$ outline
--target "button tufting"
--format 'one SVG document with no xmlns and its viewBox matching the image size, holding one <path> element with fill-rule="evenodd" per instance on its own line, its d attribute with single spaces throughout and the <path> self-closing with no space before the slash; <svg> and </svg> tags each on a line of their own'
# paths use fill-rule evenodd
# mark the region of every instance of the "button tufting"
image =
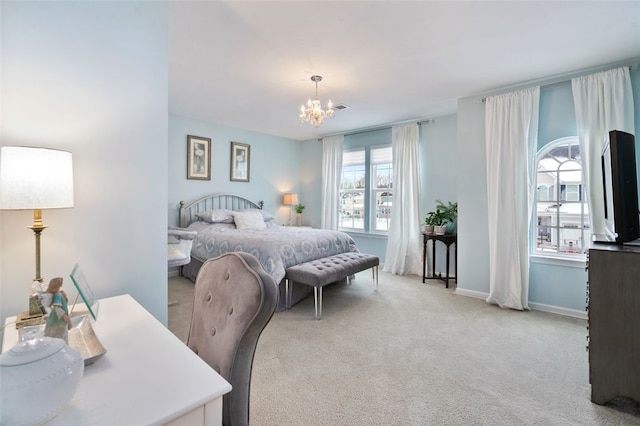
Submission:
<svg viewBox="0 0 640 426">
<path fill-rule="evenodd" d="M 209 292 L 209 294 L 207 294 L 206 301 L 207 303 L 211 302 L 212 298 L 212 296 Z"/>
<path fill-rule="evenodd" d="M 230 273 L 228 272 L 226 272 L 224 278 L 225 280 L 229 280 L 230 278 Z"/>
<path fill-rule="evenodd" d="M 210 332 L 211 336 L 215 336 L 216 332 L 215 326 L 214 328 L 213 326 L 210 330 Z"/>
<path fill-rule="evenodd" d="M 230 307 L 228 313 L 230 315 L 234 314 L 233 313 L 233 307 Z"/>
</svg>

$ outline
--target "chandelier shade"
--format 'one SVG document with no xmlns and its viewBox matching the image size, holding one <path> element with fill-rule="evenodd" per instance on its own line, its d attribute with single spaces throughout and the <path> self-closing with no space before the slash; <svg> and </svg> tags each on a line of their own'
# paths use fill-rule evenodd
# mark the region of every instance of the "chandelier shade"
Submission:
<svg viewBox="0 0 640 426">
<path fill-rule="evenodd" d="M 309 122 L 312 126 L 318 127 L 327 119 L 333 118 L 335 112 L 332 103 L 329 99 L 326 109 L 323 109 L 320 101 L 318 97 L 318 82 L 322 81 L 322 76 L 315 75 L 310 78 L 315 84 L 315 98 L 307 100 L 307 105 L 301 105 L 299 117 L 301 122 Z"/>
</svg>

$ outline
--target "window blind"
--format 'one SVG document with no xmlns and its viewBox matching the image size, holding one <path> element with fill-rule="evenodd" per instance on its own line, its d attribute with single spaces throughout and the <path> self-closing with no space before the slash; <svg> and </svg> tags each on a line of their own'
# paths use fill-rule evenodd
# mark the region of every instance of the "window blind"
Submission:
<svg viewBox="0 0 640 426">
<path fill-rule="evenodd" d="M 387 145 L 386 147 L 376 148 L 371 148 L 371 164 L 381 164 L 392 163 L 392 147 Z"/>
<path fill-rule="evenodd" d="M 363 148 L 358 150 L 343 151 L 343 166 L 361 165 L 365 163 L 365 152 Z"/>
</svg>

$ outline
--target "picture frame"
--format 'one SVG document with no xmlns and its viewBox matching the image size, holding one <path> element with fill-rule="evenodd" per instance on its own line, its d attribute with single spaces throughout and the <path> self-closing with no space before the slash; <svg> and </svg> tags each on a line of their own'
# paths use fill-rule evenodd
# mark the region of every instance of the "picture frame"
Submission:
<svg viewBox="0 0 640 426">
<path fill-rule="evenodd" d="M 99 301 L 97 301 L 88 281 L 80 268 L 79 264 L 76 263 L 70 274 L 72 281 L 82 300 L 94 321 L 97 320 Z M 71 311 L 72 312 L 75 306 L 75 301 Z"/>
<path fill-rule="evenodd" d="M 250 146 L 251 145 L 237 142 L 231 142 L 230 173 L 230 180 L 232 181 L 249 182 L 250 178 Z"/>
<path fill-rule="evenodd" d="M 187 179 L 202 180 L 211 180 L 211 139 L 192 135 L 187 135 Z"/>
</svg>

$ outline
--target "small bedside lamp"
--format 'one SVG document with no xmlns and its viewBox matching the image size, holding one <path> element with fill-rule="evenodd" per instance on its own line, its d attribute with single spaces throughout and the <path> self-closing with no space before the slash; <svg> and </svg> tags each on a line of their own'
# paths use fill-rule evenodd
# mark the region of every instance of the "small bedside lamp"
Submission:
<svg viewBox="0 0 640 426">
<path fill-rule="evenodd" d="M 42 209 L 69 208 L 74 207 L 72 153 L 64 151 L 44 148 L 24 147 L 12 147 L 6 146 L 0 148 L 0 210 L 34 210 L 34 223 L 29 228 L 33 230 L 35 237 L 35 251 L 36 259 L 34 280 L 42 282 L 40 266 L 40 235 L 47 226 L 42 223 Z M 36 308 L 30 305 L 29 315 L 41 315 L 41 312 L 34 312 Z"/>
<path fill-rule="evenodd" d="M 293 206 L 297 205 L 298 203 L 298 195 L 295 193 L 285 193 L 283 196 L 283 204 L 289 206 L 290 206 L 289 224 L 287 225 L 291 226 L 292 224 L 292 214 Z"/>
</svg>

